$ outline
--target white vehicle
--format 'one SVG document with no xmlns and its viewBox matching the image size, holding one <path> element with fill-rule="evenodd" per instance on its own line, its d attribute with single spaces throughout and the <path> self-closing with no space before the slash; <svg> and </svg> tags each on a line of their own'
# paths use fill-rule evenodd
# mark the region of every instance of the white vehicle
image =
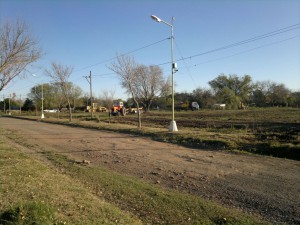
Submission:
<svg viewBox="0 0 300 225">
<path fill-rule="evenodd" d="M 192 102 L 191 105 L 192 110 L 199 110 L 199 104 L 196 102 Z"/>
<path fill-rule="evenodd" d="M 56 109 L 47 109 L 43 111 L 45 112 L 54 113 L 58 112 L 58 110 Z"/>
</svg>

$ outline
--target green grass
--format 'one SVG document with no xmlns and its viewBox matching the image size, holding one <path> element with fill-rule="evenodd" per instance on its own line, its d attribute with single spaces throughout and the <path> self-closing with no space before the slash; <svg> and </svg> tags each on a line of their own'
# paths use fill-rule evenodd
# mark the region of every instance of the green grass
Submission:
<svg viewBox="0 0 300 225">
<path fill-rule="evenodd" d="M 14 134 L 0 130 L 0 169 L 1 175 L 0 198 L 0 224 L 262 224 L 266 223 L 252 215 L 248 215 L 233 209 L 228 209 L 210 201 L 204 200 L 199 197 L 177 191 L 162 188 L 157 185 L 144 182 L 136 178 L 125 176 L 102 168 L 79 164 L 63 155 L 53 153 L 44 149 L 40 149 L 43 153 L 38 161 L 35 154 L 24 153 L 17 149 L 9 147 L 5 142 L 4 135 L 16 138 L 18 134 Z M 29 146 L 23 138 L 18 138 L 20 145 Z"/>
<path fill-rule="evenodd" d="M 87 188 L 82 183 L 81 179 L 74 179 L 54 168 L 50 168 L 43 163 L 34 159 L 31 155 L 27 155 L 16 149 L 10 147 L 5 143 L 1 131 L 0 142 L 0 171 L 1 175 L 0 196 L 0 224 L 114 224 L 118 221 L 123 224 L 141 224 L 140 220 L 132 214 L 122 211 L 116 206 L 105 201 L 103 197 L 96 196 Z"/>
<path fill-rule="evenodd" d="M 103 168 L 79 165 L 65 156 L 54 154 L 50 152 L 46 152 L 47 157 L 60 168 L 66 171 L 69 175 L 80 179 L 97 194 L 104 197 L 107 201 L 112 202 L 117 205 L 122 209 L 136 214 L 144 223 L 155 224 L 259 224 L 263 222 L 254 217 L 242 213 L 236 210 L 231 209 L 227 209 L 216 204 L 192 195 L 162 188 L 157 185 L 146 183 L 136 178 L 119 174 Z"/>
<path fill-rule="evenodd" d="M 48 205 L 41 202 L 26 202 L 28 203 L 23 203 L 16 207 L 15 208 L 11 208 L 6 211 L 3 212 L 0 216 L 0 223 L 6 225 L 13 225 L 42 224 L 48 225 L 56 223 L 54 209 L 52 208 Z"/>
</svg>

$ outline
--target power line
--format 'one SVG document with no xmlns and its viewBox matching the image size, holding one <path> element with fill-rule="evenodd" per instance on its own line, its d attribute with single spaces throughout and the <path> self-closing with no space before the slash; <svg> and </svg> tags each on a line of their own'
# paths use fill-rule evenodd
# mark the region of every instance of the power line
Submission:
<svg viewBox="0 0 300 225">
<path fill-rule="evenodd" d="M 196 84 L 196 83 L 190 72 L 190 70 L 185 60 L 182 61 L 184 61 L 184 65 L 186 69 L 188 74 L 192 81 L 195 86 Z M 183 57 L 182 53 L 177 42 L 175 42 L 175 44 L 178 50 L 181 57 L 182 59 Z"/>
<path fill-rule="evenodd" d="M 130 51 L 120 55 L 121 56 L 127 55 L 141 50 L 157 44 L 169 39 L 171 38 L 169 37 L 167 38 L 165 38 L 161 40 L 155 42 L 141 47 Z M 95 66 L 98 65 L 111 61 L 117 58 L 118 57 L 114 57 L 107 59 L 97 63 L 78 69 L 75 71 L 73 72 L 78 72 Z"/>
<path fill-rule="evenodd" d="M 228 58 L 233 57 L 237 55 L 243 54 L 249 52 L 262 48 L 273 45 L 287 41 L 293 39 L 300 37 L 300 35 L 298 35 L 285 39 L 278 41 L 263 45 L 253 48 L 243 51 L 230 55 L 214 59 L 210 60 L 200 63 L 194 65 L 189 67 L 189 68 L 194 67 L 198 65 L 199 65 L 212 62 Z"/>
<path fill-rule="evenodd" d="M 200 53 L 188 57 L 177 59 L 179 60 L 175 60 L 175 62 L 181 61 L 208 54 L 219 51 L 227 49 L 241 45 L 256 41 L 262 39 L 277 35 L 283 33 L 291 31 L 300 28 L 300 23 L 299 23 L 286 27 L 264 34 L 257 36 L 241 41 L 234 43 L 221 47 L 204 52 Z M 166 62 L 164 63 L 158 64 L 158 66 L 168 64 L 171 62 Z"/>
<path fill-rule="evenodd" d="M 277 35 L 283 33 L 291 31 L 300 28 L 300 23 L 298 23 L 293 25 L 289 26 L 257 36 L 241 41 L 234 43 L 208 51 L 201 53 L 196 54 L 188 57 L 183 57 L 181 52 L 180 49 L 179 50 L 181 58 L 177 60 L 175 60 L 175 62 L 182 61 L 203 55 L 209 54 L 215 52 L 231 48 L 252 42 L 262 39 Z M 204 62 L 205 63 L 218 60 L 223 59 L 227 57 L 231 57 L 240 54 L 271 45 L 272 45 L 285 41 L 298 37 L 299 36 L 296 36 L 276 42 L 269 44 L 264 45 L 232 55 L 223 57 L 221 58 Z M 169 37 L 141 47 L 131 51 L 121 54 L 121 56 L 130 54 L 141 50 L 157 44 L 166 40 L 170 39 L 170 37 Z M 108 62 L 117 58 L 118 57 L 113 57 L 108 59 L 107 59 L 89 66 L 84 67 L 75 71 L 76 72 L 95 66 L 101 64 Z M 93 75 L 96 76 L 106 78 L 110 76 L 110 75 L 114 75 L 116 73 L 105 73 L 107 74 L 103 74 Z M 164 63 L 158 64 L 158 66 L 169 64 L 171 62 L 166 62 Z M 193 67 L 198 65 L 200 64 L 196 64 L 191 67 Z M 186 64 L 186 69 L 188 69 L 187 65 Z M 177 48 L 179 48 L 178 45 L 177 44 Z M 204 63 L 199 63 L 202 64 Z"/>
</svg>

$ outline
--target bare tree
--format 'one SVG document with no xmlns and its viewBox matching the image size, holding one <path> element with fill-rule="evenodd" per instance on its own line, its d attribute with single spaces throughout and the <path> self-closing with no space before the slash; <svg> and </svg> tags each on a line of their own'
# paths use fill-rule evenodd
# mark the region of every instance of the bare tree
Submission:
<svg viewBox="0 0 300 225">
<path fill-rule="evenodd" d="M 15 24 L 6 23 L 0 27 L 0 91 L 11 81 L 16 77 L 30 64 L 38 60 L 41 56 L 41 50 L 35 38 L 33 37 L 25 23 L 19 21 Z"/>
<path fill-rule="evenodd" d="M 122 87 L 126 89 L 127 92 L 131 94 L 132 98 L 135 103 L 137 107 L 138 115 L 138 127 L 141 128 L 142 126 L 141 121 L 141 117 L 139 108 L 138 93 L 136 82 L 139 74 L 141 72 L 140 69 L 135 61 L 133 57 L 123 55 L 117 56 L 116 61 L 112 63 L 109 67 L 109 69 L 110 69 L 118 75 L 121 82 Z"/>
<path fill-rule="evenodd" d="M 104 106 L 109 109 L 112 107 L 113 103 L 114 96 L 115 94 L 115 90 L 113 89 L 109 89 L 111 90 L 105 90 L 102 92 L 102 96 L 100 97 L 102 100 L 102 102 L 103 106 Z"/>
<path fill-rule="evenodd" d="M 111 109 L 113 106 L 113 102 L 115 93 L 115 89 L 111 89 L 109 90 L 104 90 L 101 99 L 102 97 L 102 103 L 109 111 L 109 123 L 111 123 Z"/>
<path fill-rule="evenodd" d="M 157 95 L 161 94 L 165 84 L 165 82 L 161 68 L 158 66 L 151 66 L 147 67 L 143 65 L 142 65 L 137 68 L 138 72 L 138 75 L 135 83 L 138 97 L 142 103 L 145 107 L 146 111 L 149 111 L 150 109 L 151 104 L 153 100 Z"/>
<path fill-rule="evenodd" d="M 69 66 L 66 66 L 56 63 L 53 62 L 51 65 L 51 70 L 47 70 L 45 71 L 46 75 L 53 79 L 54 82 L 60 84 L 63 96 L 64 96 L 67 102 L 69 110 L 69 118 L 71 122 L 72 120 L 72 115 L 71 98 L 73 95 L 72 90 L 72 86 L 70 82 L 68 80 L 73 71 L 73 67 Z"/>
</svg>

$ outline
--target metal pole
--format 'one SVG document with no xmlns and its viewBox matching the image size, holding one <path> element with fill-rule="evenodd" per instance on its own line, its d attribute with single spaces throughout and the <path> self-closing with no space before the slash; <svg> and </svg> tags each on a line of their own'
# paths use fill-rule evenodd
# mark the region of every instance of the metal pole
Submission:
<svg viewBox="0 0 300 225">
<path fill-rule="evenodd" d="M 154 15 L 151 15 L 151 18 L 157 22 L 161 22 L 166 24 L 167 25 L 171 27 L 171 66 L 172 84 L 172 119 L 170 124 L 169 131 L 174 132 L 174 131 L 178 131 L 175 119 L 174 106 L 174 73 L 177 71 L 175 67 L 173 54 L 174 48 L 173 50 L 174 34 L 173 30 L 174 24 L 174 17 L 172 17 L 171 22 L 171 24 L 161 19 Z"/>
<path fill-rule="evenodd" d="M 92 91 L 92 75 L 90 70 L 89 80 L 90 78 L 89 84 L 90 82 L 90 94 L 91 108 L 91 118 L 93 118 L 93 106 Z"/>
<path fill-rule="evenodd" d="M 6 114 L 6 108 L 5 95 L 3 93 L 4 105 L 4 114 Z"/>
<path fill-rule="evenodd" d="M 174 49 L 173 45 L 174 39 L 174 33 L 173 29 L 174 17 L 172 17 L 171 26 L 171 65 L 172 83 L 172 120 L 170 124 L 169 131 L 174 132 L 174 131 L 178 131 L 177 126 L 175 119 L 174 100 L 174 74 L 175 70 L 174 65 Z"/>
<path fill-rule="evenodd" d="M 19 108 L 20 106 L 19 111 L 20 109 L 20 116 L 21 114 L 21 110 L 22 106 L 21 105 L 22 101 L 21 98 L 21 94 L 20 96 L 20 103 Z"/>
<path fill-rule="evenodd" d="M 73 87 L 73 111 L 75 114 L 75 95 L 76 95 L 75 91 L 75 87 Z"/>
<path fill-rule="evenodd" d="M 86 79 L 90 85 L 90 99 L 91 107 L 90 105 L 91 114 L 91 118 L 93 118 L 93 107 L 92 92 L 92 75 L 90 70 L 90 75 L 89 76 L 85 76 Z"/>
<path fill-rule="evenodd" d="M 11 115 L 11 107 L 10 106 L 11 94 L 9 96 L 9 115 Z"/>
<path fill-rule="evenodd" d="M 42 106 L 41 111 L 42 109 L 41 115 L 41 119 L 45 118 L 44 117 L 44 112 L 43 107 L 44 109 L 43 100 L 44 102 L 43 89 L 43 83 L 42 85 L 42 100 L 41 98 L 42 102 Z"/>
<path fill-rule="evenodd" d="M 35 88 L 35 116 L 37 116 L 37 97 L 36 88 L 36 84 L 34 88 Z"/>
<path fill-rule="evenodd" d="M 175 119 L 174 110 L 174 71 L 173 67 L 174 63 L 174 55 L 173 57 L 174 51 L 173 44 L 174 40 L 173 27 L 173 22 L 174 18 L 172 16 L 172 21 L 171 25 L 172 23 L 171 30 L 171 63 L 172 79 L 172 121 L 176 120 Z"/>
</svg>

